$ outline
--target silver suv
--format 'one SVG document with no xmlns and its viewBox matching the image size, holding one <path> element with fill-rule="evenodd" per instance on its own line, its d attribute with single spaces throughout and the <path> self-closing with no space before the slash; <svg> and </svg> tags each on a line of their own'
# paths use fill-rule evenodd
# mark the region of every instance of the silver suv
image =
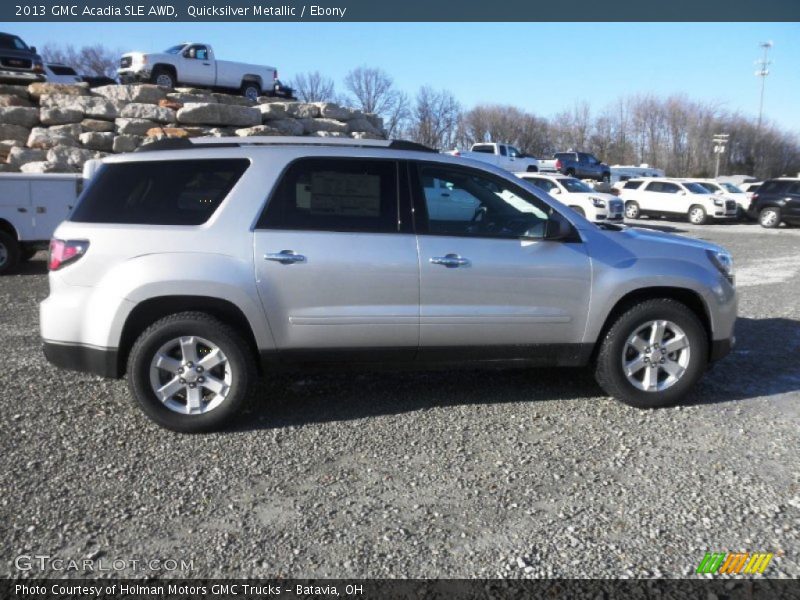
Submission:
<svg viewBox="0 0 800 600">
<path fill-rule="evenodd" d="M 224 139 L 156 142 L 141 152 L 106 159 L 67 221 L 58 226 L 50 250 L 50 296 L 41 303 L 41 329 L 46 357 L 58 366 L 116 378 L 127 374 L 132 394 L 148 416 L 164 427 L 189 433 L 220 428 L 242 409 L 255 379 L 281 368 L 304 369 L 325 364 L 364 368 L 380 363 L 440 364 L 591 365 L 601 386 L 611 395 L 636 407 L 656 407 L 679 402 L 713 362 L 731 349 L 737 303 L 730 253 L 710 243 L 616 225 L 594 225 L 533 185 L 486 164 L 440 154 L 411 143 L 321 138 Z"/>
</svg>

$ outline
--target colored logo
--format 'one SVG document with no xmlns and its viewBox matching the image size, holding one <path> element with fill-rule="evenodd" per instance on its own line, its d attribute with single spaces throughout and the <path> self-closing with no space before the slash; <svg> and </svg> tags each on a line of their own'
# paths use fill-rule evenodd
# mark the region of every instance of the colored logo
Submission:
<svg viewBox="0 0 800 600">
<path fill-rule="evenodd" d="M 773 553 L 717 553 L 707 552 L 698 567 L 695 573 L 702 574 L 762 574 L 770 563 L 773 557 Z"/>
</svg>

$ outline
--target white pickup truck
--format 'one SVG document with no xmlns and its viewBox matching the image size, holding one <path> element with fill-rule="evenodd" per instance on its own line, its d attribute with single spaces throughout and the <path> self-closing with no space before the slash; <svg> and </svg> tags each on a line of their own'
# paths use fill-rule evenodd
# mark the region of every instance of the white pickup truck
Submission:
<svg viewBox="0 0 800 600">
<path fill-rule="evenodd" d="M 544 166 L 541 160 L 528 156 L 513 146 L 501 143 L 477 143 L 472 145 L 470 151 L 464 152 L 456 150 L 448 152 L 449 154 L 489 163 L 512 172 L 556 172 L 552 166 Z"/>
<path fill-rule="evenodd" d="M 150 82 L 166 88 L 173 88 L 179 84 L 229 90 L 239 90 L 245 96 L 253 100 L 262 95 L 274 95 L 279 73 L 274 67 L 219 60 L 215 59 L 213 48 L 205 43 L 186 42 L 169 48 L 161 53 L 130 52 L 122 55 L 117 73 L 121 83 Z"/>
</svg>

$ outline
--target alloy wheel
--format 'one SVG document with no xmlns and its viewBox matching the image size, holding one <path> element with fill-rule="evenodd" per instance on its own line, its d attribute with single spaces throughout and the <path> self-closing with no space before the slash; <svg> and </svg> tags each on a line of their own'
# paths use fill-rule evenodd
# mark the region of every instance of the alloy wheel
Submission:
<svg viewBox="0 0 800 600">
<path fill-rule="evenodd" d="M 688 368 L 691 355 L 691 349 L 687 335 L 679 326 L 669 320 L 654 320 L 639 326 L 630 336 L 624 345 L 621 359 L 623 371 L 629 383 L 638 389 L 649 392 L 659 392 L 670 388 L 682 378 Z"/>
</svg>

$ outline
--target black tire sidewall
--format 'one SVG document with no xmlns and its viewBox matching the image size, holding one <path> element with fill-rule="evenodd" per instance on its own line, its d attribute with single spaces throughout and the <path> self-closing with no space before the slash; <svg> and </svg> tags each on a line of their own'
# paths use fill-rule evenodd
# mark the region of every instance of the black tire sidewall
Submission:
<svg viewBox="0 0 800 600">
<path fill-rule="evenodd" d="M 605 390 L 626 404 L 640 408 L 653 408 L 671 406 L 681 401 L 702 376 L 705 371 L 708 360 L 708 343 L 707 334 L 702 324 L 690 309 L 675 301 L 663 300 L 647 302 L 624 313 L 612 326 L 603 342 L 603 346 L 598 357 L 598 381 Z M 663 319 L 671 321 L 680 327 L 689 339 L 691 351 L 690 362 L 682 378 L 671 387 L 661 392 L 646 392 L 638 389 L 630 383 L 624 373 L 621 359 L 624 346 L 629 336 L 648 321 Z"/>
<path fill-rule="evenodd" d="M 241 90 L 244 97 L 249 98 L 246 93 L 248 88 L 254 88 L 256 91 L 256 97 L 251 99 L 255 101 L 258 96 L 261 95 L 262 91 L 260 87 L 257 83 L 249 82 L 245 82 L 242 86 Z"/>
<path fill-rule="evenodd" d="M 196 433 L 218 430 L 231 421 L 242 408 L 249 394 L 255 376 L 252 359 L 249 355 L 244 341 L 230 329 L 210 317 L 204 318 L 186 316 L 163 320 L 148 328 L 136 342 L 131 352 L 128 363 L 128 382 L 134 398 L 145 413 L 158 424 L 170 430 L 188 433 Z M 189 335 L 195 335 L 206 339 L 218 346 L 228 359 L 233 379 L 228 396 L 222 404 L 211 411 L 200 415 L 183 415 L 168 409 L 153 393 L 150 383 L 150 363 L 155 352 L 165 343 L 174 338 Z"/>
<path fill-rule="evenodd" d="M 10 235 L 4 231 L 0 231 L 0 242 L 5 248 L 7 257 L 4 263 L 0 265 L 0 275 L 11 272 L 18 264 L 20 260 L 20 248 L 18 242 Z"/>
<path fill-rule="evenodd" d="M 165 86 L 169 89 L 174 89 L 177 83 L 175 78 L 167 69 L 159 68 L 153 71 L 152 78 L 152 83 L 157 85 L 157 80 L 160 75 L 165 75 L 169 77 L 171 82 L 170 86 Z"/>
</svg>

